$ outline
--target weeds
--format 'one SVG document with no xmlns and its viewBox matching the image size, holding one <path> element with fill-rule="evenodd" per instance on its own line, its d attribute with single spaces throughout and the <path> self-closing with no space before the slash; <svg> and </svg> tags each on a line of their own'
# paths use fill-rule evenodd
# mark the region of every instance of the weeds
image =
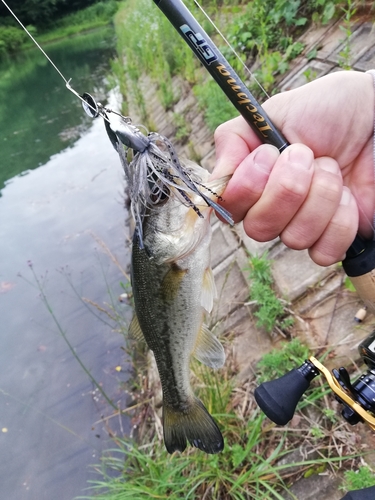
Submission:
<svg viewBox="0 0 375 500">
<path fill-rule="evenodd" d="M 345 70 L 351 70 L 351 60 L 352 56 L 351 51 L 350 41 L 352 33 L 352 19 L 355 14 L 357 10 L 356 6 L 356 2 L 352 0 L 346 0 L 346 6 L 341 8 L 344 13 L 344 21 L 340 28 L 343 32 L 345 36 L 344 40 L 344 44 L 342 49 L 339 54 L 339 65 Z"/>
<path fill-rule="evenodd" d="M 288 314 L 282 301 L 277 297 L 275 292 L 272 287 L 273 283 L 273 279 L 271 271 L 271 264 L 267 257 L 267 252 L 261 256 L 251 256 L 249 259 L 249 270 L 248 268 L 250 283 L 249 285 L 250 289 L 250 304 L 254 304 L 256 310 L 254 314 L 258 319 L 257 326 L 263 328 L 269 333 L 274 329 L 283 330 L 289 328 L 293 323 L 293 319 L 289 317 L 285 318 Z"/>
<path fill-rule="evenodd" d="M 169 22 L 156 7 L 148 0 L 129 0 L 115 18 L 115 27 L 117 35 L 117 49 L 120 66 L 127 79 L 127 90 L 124 97 L 134 103 L 141 111 L 142 119 L 146 118 L 147 103 L 145 102 L 143 93 L 139 86 L 141 74 L 147 74 L 155 81 L 159 83 L 159 93 L 161 101 L 166 109 L 174 103 L 176 98 L 172 83 L 172 76 L 182 73 L 189 82 L 193 78 L 196 64 L 189 48 L 178 36 Z"/>
<path fill-rule="evenodd" d="M 289 485 L 300 477 L 325 472 L 335 473 L 337 469 L 355 462 L 354 451 L 347 438 L 348 434 L 332 415 L 328 419 L 323 398 L 325 393 L 319 385 L 313 387 L 307 397 L 315 412 L 314 426 L 303 404 L 298 407 L 299 424 L 283 429 L 273 427 L 256 407 L 252 394 L 255 385 L 254 381 L 246 380 L 242 385 L 234 384 L 234 375 L 228 368 L 215 372 L 196 362 L 192 362 L 193 384 L 197 393 L 222 428 L 226 443 L 223 452 L 217 455 L 207 455 L 191 448 L 182 454 L 176 453 L 170 457 L 165 450 L 159 433 L 155 431 L 155 424 L 159 419 L 148 404 L 149 432 L 140 445 L 128 439 L 115 440 L 119 448 L 111 451 L 96 468 L 102 473 L 103 479 L 91 482 L 90 494 L 85 499 L 119 500 L 152 498 L 177 500 L 181 498 L 189 500 L 213 499 L 228 500 L 262 500 L 270 498 L 282 500 L 288 491 L 288 498 L 294 498 L 289 491 Z M 279 370 L 288 368 L 287 364 L 301 364 L 309 351 L 296 340 L 282 348 L 283 360 L 278 361 Z M 278 354 L 275 350 L 258 367 L 257 376 L 261 379 L 269 375 Z M 152 399 L 146 392 L 142 398 Z"/>
<path fill-rule="evenodd" d="M 100 27 L 110 23 L 118 7 L 118 2 L 114 0 L 105 1 L 101 1 L 84 9 L 66 16 L 62 18 L 55 24 L 53 29 L 49 29 L 44 32 L 37 33 L 37 29 L 32 25 L 26 27 L 32 35 L 37 37 L 39 43 L 44 44 L 51 41 L 70 36 L 83 31 Z M 22 28 L 10 26 L 0 26 L 0 58 L 19 51 L 26 47 L 31 46 L 33 42 L 29 38 Z"/>
<path fill-rule="evenodd" d="M 344 474 L 344 482 L 342 488 L 344 491 L 348 491 L 366 488 L 370 487 L 375 485 L 375 478 L 374 471 L 370 469 L 367 465 L 362 465 L 356 470 L 346 471 Z"/>
<path fill-rule="evenodd" d="M 326 23 L 339 11 L 342 4 L 339 0 L 296 0 L 290 3 L 283 0 L 255 0 L 251 2 L 235 1 L 202 1 L 203 7 L 210 18 L 219 26 L 225 26 L 225 37 L 237 53 L 238 59 L 229 47 L 225 45 L 205 16 L 196 6 L 194 0 L 187 0 L 187 5 L 244 81 L 249 80 L 249 72 L 245 71 L 243 66 L 251 67 L 256 79 L 252 78 L 248 84 L 255 96 L 259 98 L 264 97 L 264 92 L 269 93 L 276 91 L 277 77 L 288 70 L 290 62 L 304 50 L 304 45 L 296 39 L 308 25 L 311 18 L 320 23 Z M 169 22 L 149 0 L 129 0 L 119 12 L 115 21 L 118 43 L 119 62 L 115 71 L 119 75 L 126 73 L 127 85 L 125 97 L 138 107 L 142 120 L 147 124 L 148 114 L 144 93 L 139 84 L 142 75 L 146 74 L 159 85 L 159 98 L 165 109 L 171 109 L 177 98 L 173 83 L 173 77 L 179 75 L 193 86 L 201 108 L 205 110 L 206 122 L 211 131 L 224 121 L 235 116 L 236 112 L 212 80 L 202 79 L 202 71 L 198 61 L 188 46 L 183 42 Z M 121 66 L 125 67 L 121 73 Z"/>
<path fill-rule="evenodd" d="M 234 117 L 238 114 L 236 110 L 223 93 L 222 91 L 214 81 L 210 80 L 205 84 L 196 85 L 193 87 L 193 91 L 198 101 L 200 107 L 204 113 L 206 124 L 211 131 L 214 131 L 218 125 Z"/>
</svg>

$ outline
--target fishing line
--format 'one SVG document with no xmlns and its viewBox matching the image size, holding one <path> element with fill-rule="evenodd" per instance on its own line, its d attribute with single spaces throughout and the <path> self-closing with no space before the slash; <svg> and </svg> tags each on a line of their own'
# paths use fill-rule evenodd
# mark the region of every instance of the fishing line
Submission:
<svg viewBox="0 0 375 500">
<path fill-rule="evenodd" d="M 213 20 L 200 4 L 199 4 L 197 0 L 193 0 L 195 4 L 210 23 L 219 35 L 229 48 L 234 55 L 242 65 L 245 71 L 250 77 L 250 78 L 254 80 L 261 90 L 266 96 L 269 100 L 270 96 L 255 75 L 245 63 L 241 58 L 235 49 L 224 35 L 222 32 L 214 22 Z"/>
<path fill-rule="evenodd" d="M 33 42 L 43 54 L 50 63 L 58 73 L 64 81 L 67 86 L 68 86 L 70 79 L 69 82 L 43 49 L 28 30 L 27 29 L 16 15 L 7 4 L 5 0 L 1 0 L 2 2 L 14 18 L 19 24 L 31 39 Z"/>
<path fill-rule="evenodd" d="M 21 21 L 7 4 L 5 0 L 1 0 L 4 5 L 8 10 L 17 22 L 22 28 L 41 52 L 63 80 L 67 89 L 72 92 L 75 96 L 79 98 L 85 106 L 90 108 L 93 112 L 97 113 L 104 119 L 109 122 L 108 118 L 97 109 L 96 109 L 89 103 L 77 92 L 70 86 L 71 79 L 67 80 L 60 70 L 28 30 Z M 112 110 L 107 109 L 106 111 L 114 112 Z M 118 113 L 113 112 L 117 115 Z"/>
</svg>

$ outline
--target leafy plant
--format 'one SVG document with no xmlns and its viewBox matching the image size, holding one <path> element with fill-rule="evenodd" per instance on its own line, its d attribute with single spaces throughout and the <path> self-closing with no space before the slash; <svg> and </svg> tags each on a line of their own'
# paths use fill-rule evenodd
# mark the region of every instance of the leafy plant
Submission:
<svg viewBox="0 0 375 500">
<path fill-rule="evenodd" d="M 375 476 L 374 471 L 367 466 L 361 466 L 356 470 L 352 470 L 344 472 L 344 482 L 341 489 L 348 491 L 359 489 L 367 488 L 375 485 Z"/>
<path fill-rule="evenodd" d="M 175 139 L 178 140 L 186 140 L 189 136 L 190 131 L 191 129 L 189 125 L 183 115 L 179 113 L 173 113 L 173 119 L 174 123 L 177 128 L 175 135 Z"/>
<path fill-rule="evenodd" d="M 11 26 L 0 26 L 0 55 L 15 52 L 20 49 L 27 39 L 27 34 L 20 28 L 15 27 Z M 35 29 L 33 27 L 29 26 L 33 32 L 35 33 Z"/>
<path fill-rule="evenodd" d="M 270 380 L 281 377 L 282 375 L 302 364 L 309 356 L 309 348 L 300 342 L 297 338 L 285 343 L 280 349 L 275 349 L 264 355 L 257 365 L 257 369 L 259 370 L 259 382 L 262 382 L 266 380 Z"/>
<path fill-rule="evenodd" d="M 250 301 L 255 304 L 255 310 L 254 314 L 258 319 L 257 326 L 265 328 L 266 332 L 271 332 L 275 327 L 282 329 L 292 325 L 293 320 L 289 317 L 285 323 L 285 318 L 287 314 L 283 302 L 277 296 L 272 287 L 273 283 L 273 279 L 271 271 L 271 263 L 267 258 L 267 252 L 261 256 L 251 256 L 249 259 L 249 267 L 248 269 L 250 282 L 249 286 L 250 290 Z"/>
<path fill-rule="evenodd" d="M 142 74 L 147 74 L 151 79 L 159 84 L 159 94 L 162 103 L 167 110 L 174 103 L 177 97 L 173 88 L 172 77 L 179 74 L 183 75 L 186 80 L 191 81 L 195 79 L 194 72 L 197 64 L 189 47 L 180 38 L 165 16 L 153 5 L 147 0 L 129 0 L 115 17 L 115 28 L 117 36 L 117 51 L 122 71 L 128 80 L 126 93 L 124 97 L 136 105 L 141 112 L 141 118 L 147 121 L 147 108 L 142 90 L 139 85 Z"/>
<path fill-rule="evenodd" d="M 351 56 L 352 58 L 350 40 L 352 33 L 352 19 L 357 10 L 355 5 L 355 1 L 351 0 L 346 0 L 346 6 L 341 8 L 344 13 L 344 21 L 340 28 L 343 32 L 345 36 L 344 41 L 344 45 L 342 49 L 339 54 L 339 64 L 343 69 L 347 70 L 351 70 Z"/>
</svg>

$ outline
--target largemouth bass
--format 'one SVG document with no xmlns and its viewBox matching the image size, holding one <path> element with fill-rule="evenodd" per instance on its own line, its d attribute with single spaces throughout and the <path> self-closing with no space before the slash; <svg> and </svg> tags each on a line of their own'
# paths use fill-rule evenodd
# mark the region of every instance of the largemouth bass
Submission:
<svg viewBox="0 0 375 500">
<path fill-rule="evenodd" d="M 130 326 L 130 334 L 135 338 L 144 337 L 155 358 L 161 381 L 163 396 L 163 425 L 165 446 L 168 452 L 183 451 L 188 443 L 208 453 L 217 453 L 223 449 L 223 437 L 217 425 L 202 403 L 194 394 L 190 385 L 189 367 L 191 355 L 212 368 L 220 368 L 224 363 L 225 357 L 222 345 L 203 323 L 204 309 L 211 312 L 215 291 L 215 285 L 210 263 L 211 226 L 209 221 L 212 208 L 206 201 L 216 199 L 223 191 L 230 177 L 207 183 L 208 171 L 191 162 L 183 164 L 184 170 L 199 188 L 201 194 L 185 189 L 182 201 L 180 190 L 173 185 L 162 185 L 153 178 L 151 191 L 159 202 L 144 211 L 142 226 L 142 246 L 139 240 L 139 232 L 135 231 L 132 250 L 132 284 L 136 314 Z M 174 183 L 179 183 L 179 179 L 173 178 Z"/>
</svg>

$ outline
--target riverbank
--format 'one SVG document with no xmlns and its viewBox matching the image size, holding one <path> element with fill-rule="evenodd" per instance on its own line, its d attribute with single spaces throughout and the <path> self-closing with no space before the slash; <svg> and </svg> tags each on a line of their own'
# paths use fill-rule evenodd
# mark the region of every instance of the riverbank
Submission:
<svg viewBox="0 0 375 500">
<path fill-rule="evenodd" d="M 260 245 L 245 237 L 240 227 L 233 231 L 217 221 L 213 227 L 212 261 L 219 294 L 211 319 L 211 325 L 224 344 L 227 356 L 225 368 L 216 374 L 193 363 L 193 386 L 223 430 L 227 446 L 222 454 L 208 457 L 192 449 L 181 455 L 167 456 L 162 441 L 160 385 L 151 355 L 147 372 L 144 366 L 137 366 L 140 377 L 142 393 L 137 400 L 137 409 L 141 408 L 134 421 L 134 431 L 138 431 L 138 444 L 119 439 L 120 458 L 104 460 L 104 467 L 108 467 L 104 483 L 97 484 L 95 490 L 98 499 L 137 498 L 241 499 L 290 499 L 307 500 L 318 497 L 324 500 L 338 500 L 345 494 L 341 489 L 345 468 L 358 471 L 362 487 L 368 485 L 363 477 L 368 473 L 372 481 L 371 467 L 359 467 L 372 461 L 366 453 L 368 443 L 373 439 L 369 431 L 348 427 L 340 418 L 338 405 L 319 382 L 289 425 L 281 430 L 258 413 L 252 394 L 260 378 L 272 379 L 302 362 L 309 352 L 314 353 L 319 349 L 336 354 L 335 365 L 352 366 L 356 343 L 371 330 L 373 319 L 370 315 L 359 330 L 353 322 L 353 317 L 360 305 L 358 297 L 345 287 L 342 269 L 335 266 L 326 269 L 313 265 L 305 252 L 294 252 L 287 249 L 278 241 Z M 176 145 L 180 154 L 196 160 L 210 170 L 214 163 L 213 137 L 188 80 L 169 74 L 166 88 L 160 89 L 151 76 L 138 70 L 136 86 L 128 71 L 125 80 L 128 113 L 137 124 L 145 118 L 149 126 L 166 136 Z M 343 36 L 338 19 L 323 27 L 314 26 L 298 40 L 305 48 L 284 76 L 278 74 L 278 83 L 283 89 L 291 88 L 323 74 L 342 68 Z M 254 305 L 249 304 L 249 281 L 243 269 L 250 266 L 248 254 L 260 255 L 268 248 L 275 290 L 287 302 L 286 309 L 294 319 L 294 327 L 270 334 L 256 325 L 254 319 Z M 368 46 L 365 37 L 368 27 L 366 18 L 353 18 L 353 47 Z M 165 99 L 167 89 L 173 89 L 173 97 L 166 110 Z M 123 24 L 127 17 L 123 11 L 116 19 Z M 128 69 L 131 52 L 127 50 L 125 65 Z M 353 64 L 364 64 L 359 53 Z M 163 25 L 163 39 L 178 35 L 166 33 Z M 128 38 L 124 43 L 124 55 L 130 44 Z M 157 35 L 153 31 L 152 36 L 157 47 Z M 263 356 L 263 369 L 257 364 Z M 344 52 L 347 63 L 351 54 Z M 116 479 L 110 478 L 113 471 L 117 473 Z M 296 337 L 300 342 L 289 342 Z M 308 55 L 315 52 L 314 60 Z M 343 489 L 350 489 L 348 482 Z"/>
<path fill-rule="evenodd" d="M 52 27 L 40 31 L 34 26 L 28 24 L 27 28 L 33 37 L 35 37 L 41 46 L 54 42 L 110 24 L 120 4 L 115 0 L 111 0 L 106 2 L 99 2 L 77 12 L 65 16 L 59 19 Z M 0 25 L 0 59 L 7 59 L 19 52 L 27 50 L 35 45 L 24 30 L 18 25 Z M 21 23 L 24 20 L 20 19 Z"/>
</svg>

